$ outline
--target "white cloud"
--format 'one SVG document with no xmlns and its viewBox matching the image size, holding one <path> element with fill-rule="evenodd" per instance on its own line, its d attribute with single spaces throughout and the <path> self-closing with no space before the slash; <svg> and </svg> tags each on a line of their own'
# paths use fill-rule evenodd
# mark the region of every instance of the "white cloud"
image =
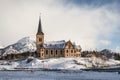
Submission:
<svg viewBox="0 0 120 80">
<path fill-rule="evenodd" d="M 119 23 L 119 14 L 118 14 L 115 12 L 111 12 L 107 7 L 112 5 L 109 5 L 95 9 L 89 8 L 89 6 L 83 6 L 85 7 L 79 6 L 80 7 L 70 4 L 67 6 L 63 5 L 59 5 L 62 3 L 55 0 L 30 0 L 28 1 L 24 0 L 18 1 L 20 0 L 10 0 L 12 1 L 6 0 L 8 1 L 0 1 L 0 9 L 2 9 L 3 10 L 0 16 L 0 37 L 1 37 L 0 41 L 2 41 L 5 45 L 13 43 L 19 39 L 25 36 L 27 36 L 29 35 L 35 38 L 36 31 L 37 31 L 38 22 L 38 18 L 40 11 L 42 14 L 42 22 L 43 30 L 45 34 L 45 39 L 46 41 L 55 40 L 59 40 L 63 39 L 67 40 L 72 39 L 70 40 L 74 41 L 82 46 L 83 50 L 88 49 L 94 49 L 98 46 L 99 46 L 98 42 L 98 38 L 102 35 L 104 37 L 111 37 L 112 33 L 116 30 L 117 30 L 117 26 Z M 104 43 L 108 44 L 110 42 L 106 42 Z M 61 0 L 63 1 L 65 0 Z"/>
<path fill-rule="evenodd" d="M 120 46 L 117 46 L 115 51 L 118 53 L 120 53 Z"/>
<path fill-rule="evenodd" d="M 107 46 L 111 44 L 111 41 L 107 40 L 100 40 L 100 42 L 102 45 L 106 45 Z"/>
</svg>

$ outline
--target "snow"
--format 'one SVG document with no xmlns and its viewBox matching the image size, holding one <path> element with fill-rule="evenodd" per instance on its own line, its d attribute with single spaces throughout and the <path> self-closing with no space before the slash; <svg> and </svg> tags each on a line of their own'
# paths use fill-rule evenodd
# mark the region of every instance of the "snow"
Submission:
<svg viewBox="0 0 120 80">
<path fill-rule="evenodd" d="M 109 59 L 106 63 L 106 65 L 113 65 L 120 64 L 120 61 L 112 59 Z"/>
<path fill-rule="evenodd" d="M 31 42 L 31 41 L 30 37 L 25 37 L 21 39 L 16 43 L 21 43 L 23 45 L 29 42 Z"/>
<path fill-rule="evenodd" d="M 47 42 L 44 44 L 44 48 L 62 48 L 62 50 L 65 46 L 66 43 L 68 43 L 64 41 L 66 40 L 62 40 L 58 41 L 53 41 Z M 75 45 L 75 43 L 71 43 L 78 49 L 81 49 L 81 46 L 79 45 Z"/>
<path fill-rule="evenodd" d="M 31 52 L 35 52 L 36 50 L 36 44 L 34 40 L 33 40 L 29 37 L 25 37 L 21 39 L 16 43 L 11 45 L 10 45 L 2 49 L 1 52 L 3 52 L 3 55 L 1 56 L 6 56 L 8 54 L 17 54 L 18 53 L 29 52 L 27 51 Z"/>
<path fill-rule="evenodd" d="M 58 41 L 53 41 L 47 42 L 44 44 L 44 48 L 64 48 L 66 43 L 65 40 L 62 40 Z"/>
<path fill-rule="evenodd" d="M 3 55 L 3 56 L 7 56 L 5 55 L 13 53 L 18 53 L 18 51 L 12 48 L 14 47 L 10 46 L 10 48 L 6 49 L 6 50 Z"/>
<path fill-rule="evenodd" d="M 0 69 L 3 70 L 12 70 L 18 65 L 20 64 L 16 62 L 3 61 L 0 61 Z"/>
<path fill-rule="evenodd" d="M 36 42 L 29 37 L 25 37 L 19 40 L 14 44 L 8 46 L 2 49 L 0 52 L 4 53 L 3 54 L 2 56 L 6 56 L 8 54 L 14 54 L 26 52 L 35 52 L 36 50 Z M 64 48 L 66 44 L 65 40 L 62 40 L 58 41 L 53 41 L 47 42 L 44 44 L 44 48 L 59 48 L 63 49 Z M 79 49 L 81 49 L 80 45 L 76 45 L 74 44 L 75 47 Z"/>
<path fill-rule="evenodd" d="M 120 61 L 115 60 L 111 59 L 107 60 L 109 61 L 104 61 L 98 58 L 94 59 L 96 58 L 57 58 L 45 59 L 41 60 L 36 58 L 30 57 L 25 60 L 17 61 L 10 61 L 12 62 L 6 61 L 1 61 L 0 64 L 0 68 L 1 70 L 5 69 L 9 70 L 13 69 L 12 70 L 15 68 L 20 68 L 18 69 L 25 68 L 33 68 L 31 69 L 36 68 L 41 68 L 54 69 L 58 69 L 73 70 L 77 70 L 89 68 L 96 67 L 112 66 L 116 65 L 120 65 Z"/>
<path fill-rule="evenodd" d="M 17 48 L 19 52 L 28 52 L 26 51 L 34 52 L 36 50 L 36 46 L 35 41 L 34 41 L 29 37 L 25 37 L 21 39 L 16 43 L 15 48 Z"/>
<path fill-rule="evenodd" d="M 84 66 L 80 66 L 75 64 L 74 61 L 74 59 L 72 58 L 61 58 L 57 59 L 53 58 L 54 59 L 48 59 L 42 60 L 34 59 L 29 63 L 26 64 L 26 60 L 21 63 L 18 67 L 20 67 L 24 68 L 22 67 L 27 68 L 42 68 L 55 69 L 71 69 L 69 70 L 73 69 L 71 70 L 76 69 L 86 68 Z"/>
<path fill-rule="evenodd" d="M 47 45 L 52 44 L 61 44 L 66 43 L 65 40 L 62 40 L 58 41 L 52 41 L 46 42 Z"/>
<path fill-rule="evenodd" d="M 46 80 L 120 80 L 120 76 L 118 72 L 99 72 L 85 71 L 79 70 L 81 69 L 85 69 L 92 66 L 93 65 L 98 65 L 96 64 L 102 65 L 103 63 L 103 61 L 99 58 L 54 58 L 41 60 L 33 57 L 30 57 L 25 60 L 17 61 L 6 61 L 1 60 L 0 63 L 0 70 L 4 70 L 5 71 L 0 71 L 0 80 L 39 80 L 37 79 Z M 120 63 L 120 61 L 115 60 L 111 59 L 107 60 L 109 61 L 104 61 L 104 65 L 108 65 L 110 66 L 115 65 L 119 65 Z M 39 68 L 56 69 L 61 69 L 61 71 L 50 71 L 34 70 L 24 70 L 24 68 Z M 18 71 L 14 68 L 21 69 L 23 70 Z M 14 70 L 12 71 L 6 71 L 8 70 Z"/>
</svg>

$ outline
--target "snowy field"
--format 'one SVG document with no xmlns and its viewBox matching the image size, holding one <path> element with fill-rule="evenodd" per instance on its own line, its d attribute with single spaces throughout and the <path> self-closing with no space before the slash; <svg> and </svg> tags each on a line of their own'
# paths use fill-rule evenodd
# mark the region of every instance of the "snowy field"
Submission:
<svg viewBox="0 0 120 80">
<path fill-rule="evenodd" d="M 111 59 L 110 59 L 106 61 L 101 60 L 103 59 L 95 58 L 55 58 L 40 60 L 36 58 L 30 57 L 25 60 L 15 61 L 0 61 L 0 70 L 9 70 L 22 69 L 27 68 L 31 69 L 38 68 L 42 69 L 40 68 L 55 69 L 60 69 L 65 70 L 63 69 L 68 70 L 77 70 L 90 68 L 95 67 L 104 67 L 108 66 L 109 67 L 113 66 L 113 68 L 116 64 L 119 68 L 120 66 L 120 61 L 115 60 Z"/>
<path fill-rule="evenodd" d="M 0 80 L 120 80 L 120 74 L 119 74 L 116 72 L 111 73 L 109 72 L 110 73 L 106 72 L 92 72 L 86 71 L 88 72 L 84 71 L 76 72 L 71 71 L 73 72 L 67 71 L 69 72 L 63 71 L 0 71 Z"/>
<path fill-rule="evenodd" d="M 115 60 L 111 59 L 104 61 L 98 58 L 56 58 L 40 60 L 36 58 L 30 57 L 25 60 L 15 61 L 0 61 L 0 80 L 120 80 L 120 73 L 118 71 L 114 72 L 101 72 L 85 71 L 79 70 L 82 69 L 86 69 L 94 67 L 108 66 L 108 67 L 112 66 L 113 68 L 116 64 L 119 68 L 120 62 L 120 61 Z M 34 70 L 35 69 L 43 69 L 41 68 L 53 70 L 58 69 L 60 69 L 60 71 L 50 71 Z M 28 69 L 34 69 L 32 70 L 23 70 L 27 68 Z"/>
</svg>

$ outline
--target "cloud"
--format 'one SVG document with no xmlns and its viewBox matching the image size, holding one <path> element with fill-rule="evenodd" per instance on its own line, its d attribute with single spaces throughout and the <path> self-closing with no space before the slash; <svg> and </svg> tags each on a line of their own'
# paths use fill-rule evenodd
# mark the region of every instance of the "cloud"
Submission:
<svg viewBox="0 0 120 80">
<path fill-rule="evenodd" d="M 111 41 L 107 40 L 100 40 L 100 43 L 103 45 L 107 46 L 111 44 Z"/>
<path fill-rule="evenodd" d="M 115 11 L 112 10 L 117 8 L 113 6 L 115 5 L 114 4 L 110 4 L 99 7 L 97 8 L 87 6 L 89 5 L 79 6 L 72 3 L 67 3 L 63 1 L 65 0 L 59 1 L 61 0 L 55 1 L 57 0 L 28 0 L 14 0 L 8 1 L 10 0 L 4 1 L 2 0 L 2 2 L 0 2 L 0 9 L 2 9 L 0 17 L 0 37 L 1 37 L 0 41 L 1 41 L 6 45 L 13 43 L 19 39 L 25 36 L 30 36 L 34 38 L 37 31 L 37 30 L 39 15 L 40 11 L 42 14 L 42 22 L 43 30 L 45 34 L 45 40 L 48 41 L 55 40 L 59 40 L 63 39 L 68 40 L 70 39 L 78 44 L 80 44 L 83 49 L 83 50 L 90 49 L 94 49 L 100 46 L 99 41 L 98 39 L 103 40 L 108 38 L 112 38 L 114 32 L 118 30 L 119 21 L 120 17 L 119 13 Z M 108 8 L 112 6 L 113 9 L 111 10 Z"/>
</svg>

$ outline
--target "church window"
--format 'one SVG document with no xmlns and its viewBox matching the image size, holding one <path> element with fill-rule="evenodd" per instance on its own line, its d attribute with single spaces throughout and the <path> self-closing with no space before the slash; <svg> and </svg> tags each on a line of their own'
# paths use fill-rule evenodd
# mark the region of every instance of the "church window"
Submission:
<svg viewBox="0 0 120 80">
<path fill-rule="evenodd" d="M 57 49 L 56 51 L 56 56 L 57 54 Z"/>
<path fill-rule="evenodd" d="M 42 55 L 43 57 L 43 52 Z"/>
<path fill-rule="evenodd" d="M 48 55 L 48 50 L 46 50 L 46 55 Z"/>
<path fill-rule="evenodd" d="M 53 52 L 51 49 L 51 54 L 52 56 Z"/>
<path fill-rule="evenodd" d="M 42 47 L 44 46 L 40 44 L 40 47 Z"/>
<path fill-rule="evenodd" d="M 39 41 L 42 41 L 42 38 L 39 38 Z"/>
<path fill-rule="evenodd" d="M 62 54 L 62 49 L 60 52 L 61 56 Z"/>
<path fill-rule="evenodd" d="M 68 53 L 68 50 L 66 50 L 66 53 Z"/>
<path fill-rule="evenodd" d="M 76 53 L 76 50 L 74 50 L 74 53 Z"/>
</svg>

